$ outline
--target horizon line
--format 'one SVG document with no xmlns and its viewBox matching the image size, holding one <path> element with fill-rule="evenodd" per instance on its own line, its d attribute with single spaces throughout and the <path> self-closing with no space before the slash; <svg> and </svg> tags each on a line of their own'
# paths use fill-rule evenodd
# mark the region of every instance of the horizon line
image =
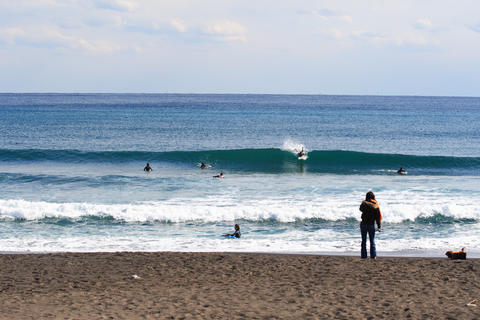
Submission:
<svg viewBox="0 0 480 320">
<path fill-rule="evenodd" d="M 33 95 L 38 94 L 55 95 L 59 95 L 63 94 L 68 95 L 92 95 L 96 94 L 111 95 L 183 95 L 264 95 L 281 96 L 279 95 L 288 96 L 342 96 L 385 97 L 422 97 L 426 98 L 428 97 L 451 98 L 480 98 L 480 96 L 466 95 L 432 95 L 410 94 L 341 94 L 319 93 L 236 93 L 228 92 L 230 93 L 187 92 L 62 92 L 46 91 L 44 92 L 0 92 L 0 95 L 17 94 L 29 94 Z"/>
</svg>

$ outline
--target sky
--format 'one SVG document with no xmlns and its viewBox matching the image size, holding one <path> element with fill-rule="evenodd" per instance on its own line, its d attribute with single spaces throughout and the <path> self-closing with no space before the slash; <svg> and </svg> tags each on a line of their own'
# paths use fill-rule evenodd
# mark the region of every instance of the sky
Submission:
<svg viewBox="0 0 480 320">
<path fill-rule="evenodd" d="M 76 92 L 210 93 L 325 94 L 480 96 L 480 0 L 334 0 L 330 1 L 296 0 L 77 0 L 0 0 L 0 92 Z"/>
</svg>

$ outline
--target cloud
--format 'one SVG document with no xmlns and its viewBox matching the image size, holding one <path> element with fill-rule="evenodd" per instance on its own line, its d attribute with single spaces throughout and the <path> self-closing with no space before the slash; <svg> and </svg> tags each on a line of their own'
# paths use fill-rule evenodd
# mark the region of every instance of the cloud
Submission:
<svg viewBox="0 0 480 320">
<path fill-rule="evenodd" d="M 99 8 L 125 12 L 126 11 L 132 11 L 137 8 L 137 3 L 133 2 L 134 1 L 122 0 L 94 0 L 94 5 Z"/>
<path fill-rule="evenodd" d="M 186 32 L 187 30 L 187 26 L 185 24 L 178 20 L 174 19 L 173 18 L 170 22 L 170 24 L 173 28 L 179 32 Z"/>
<path fill-rule="evenodd" d="M 0 29 L 0 41 L 8 45 L 15 45 L 39 48 L 68 49 L 85 51 L 93 53 L 109 53 L 117 49 L 113 46 L 102 42 L 94 43 L 88 41 L 81 37 L 69 36 L 62 33 L 55 29 L 42 27 L 25 29 L 21 28 L 10 28 Z"/>
<path fill-rule="evenodd" d="M 168 21 L 157 21 L 131 20 L 127 21 L 124 26 L 126 31 L 141 33 L 148 35 L 165 35 L 185 41 L 194 43 L 208 41 L 235 41 L 246 42 L 247 40 L 246 34 L 247 32 L 244 26 L 234 21 L 224 20 L 208 23 L 188 25 L 182 21 L 177 19 L 172 19 Z"/>
<path fill-rule="evenodd" d="M 472 26 L 467 27 L 471 30 L 477 33 L 480 33 L 480 23 L 477 24 Z"/>
<path fill-rule="evenodd" d="M 431 29 L 433 26 L 431 21 L 427 19 L 423 18 L 419 19 L 417 19 L 416 23 L 412 26 L 416 29 L 420 30 Z"/>
<path fill-rule="evenodd" d="M 0 29 L 0 43 L 8 44 L 11 45 L 15 44 L 15 40 L 16 38 L 24 36 L 25 34 L 24 30 L 20 28 L 16 28 L 15 27 L 11 28 L 8 28 Z"/>
<path fill-rule="evenodd" d="M 348 15 L 346 15 L 340 12 L 335 11 L 328 9 L 319 9 L 317 10 L 312 10 L 314 11 L 310 12 L 319 17 L 323 20 L 332 20 L 332 19 L 341 21 L 347 23 L 351 24 L 353 21 L 352 17 Z"/>
<path fill-rule="evenodd" d="M 355 30 L 350 33 L 350 38 L 355 39 L 367 39 L 376 41 L 381 40 L 385 38 L 384 35 L 375 32 L 360 30 Z"/>
<path fill-rule="evenodd" d="M 204 29 L 204 33 L 218 38 L 224 41 L 240 41 L 244 42 L 247 40 L 246 35 L 246 28 L 240 24 L 232 21 L 225 20 L 220 22 L 212 23 L 208 24 Z"/>
<path fill-rule="evenodd" d="M 416 33 L 407 33 L 400 35 L 395 39 L 395 43 L 397 46 L 404 47 L 425 47 L 430 44 L 423 35 Z"/>
<path fill-rule="evenodd" d="M 337 16 L 338 14 L 336 12 L 329 9 L 320 9 L 318 10 L 314 10 L 313 13 L 318 14 L 316 15 L 328 17 Z"/>
<path fill-rule="evenodd" d="M 169 34 L 176 35 L 187 31 L 187 26 L 177 20 L 171 20 L 170 22 L 164 21 L 133 20 L 129 20 L 124 23 L 124 28 L 126 31 L 140 33 L 147 35 L 154 35 Z"/>
<path fill-rule="evenodd" d="M 322 29 L 321 33 L 322 35 L 338 40 L 344 40 L 348 39 L 353 40 L 362 40 L 377 41 L 384 40 L 385 36 L 381 34 L 369 31 L 359 30 L 346 31 L 335 28 Z"/>
</svg>

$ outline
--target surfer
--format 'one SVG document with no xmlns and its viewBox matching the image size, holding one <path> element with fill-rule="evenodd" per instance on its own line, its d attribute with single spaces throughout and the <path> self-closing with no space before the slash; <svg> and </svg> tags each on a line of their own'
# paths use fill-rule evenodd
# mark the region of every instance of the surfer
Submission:
<svg viewBox="0 0 480 320">
<path fill-rule="evenodd" d="M 297 153 L 297 157 L 300 158 L 304 156 L 305 154 L 303 146 L 301 151 Z"/>
<path fill-rule="evenodd" d="M 153 170 L 150 165 L 151 164 L 147 163 L 144 169 L 145 172 L 149 172 Z"/>
<path fill-rule="evenodd" d="M 203 162 L 201 162 L 200 167 L 202 169 L 208 168 L 207 167 L 207 165 Z"/>
<path fill-rule="evenodd" d="M 213 176 L 213 178 L 224 178 L 224 174 L 221 172 L 219 175 Z"/>
<path fill-rule="evenodd" d="M 234 229 L 235 227 L 235 230 L 233 234 L 225 234 L 225 236 L 235 237 L 235 238 L 239 239 L 241 237 L 240 228 L 238 224 L 235 224 Z"/>
<path fill-rule="evenodd" d="M 376 249 L 374 237 L 375 237 L 375 221 L 378 227 L 378 232 L 381 232 L 381 222 L 382 218 L 380 208 L 373 192 L 369 191 L 366 195 L 365 200 L 361 204 L 359 209 L 362 213 L 360 226 L 362 239 L 361 246 L 361 259 L 367 259 L 366 238 L 368 232 L 370 244 L 370 257 L 375 260 L 376 256 Z"/>
<path fill-rule="evenodd" d="M 403 169 L 403 167 L 399 167 L 401 168 L 397 170 L 397 173 L 401 175 L 402 175 L 406 174 L 406 170 Z"/>
</svg>

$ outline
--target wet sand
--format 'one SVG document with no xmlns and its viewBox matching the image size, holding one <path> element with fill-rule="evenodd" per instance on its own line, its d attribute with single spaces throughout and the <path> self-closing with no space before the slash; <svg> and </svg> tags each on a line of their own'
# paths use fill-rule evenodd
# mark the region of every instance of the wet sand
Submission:
<svg viewBox="0 0 480 320">
<path fill-rule="evenodd" d="M 0 319 L 46 319 L 50 318 L 95 319 L 353 319 L 480 319 L 480 260 L 453 261 L 436 258 L 383 258 L 362 260 L 357 257 L 227 253 L 80 253 L 0 255 Z M 473 299 L 478 299 L 473 305 L 467 306 Z M 135 273 L 140 279 L 131 279 Z"/>
</svg>

